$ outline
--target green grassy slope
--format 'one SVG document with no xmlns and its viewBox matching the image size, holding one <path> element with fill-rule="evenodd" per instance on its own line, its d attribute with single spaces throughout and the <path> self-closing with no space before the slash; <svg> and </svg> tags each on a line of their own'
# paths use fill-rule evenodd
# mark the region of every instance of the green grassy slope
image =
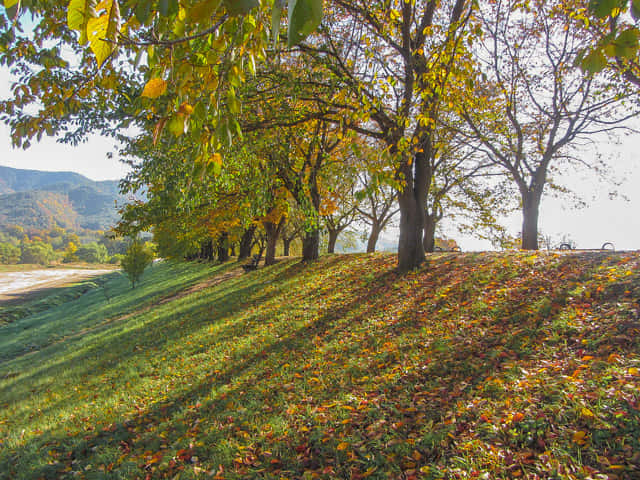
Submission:
<svg viewBox="0 0 640 480">
<path fill-rule="evenodd" d="M 73 478 L 181 478 L 289 478 L 638 478 L 640 474 L 640 322 L 638 315 L 640 292 L 640 254 L 572 254 L 566 255 L 492 254 L 436 255 L 419 271 L 402 277 L 393 272 L 394 257 L 385 255 L 328 256 L 309 266 L 286 261 L 242 276 L 235 265 L 155 265 L 133 292 L 120 274 L 111 274 L 103 288 L 94 288 L 72 302 L 0 327 L 0 479 Z"/>
</svg>

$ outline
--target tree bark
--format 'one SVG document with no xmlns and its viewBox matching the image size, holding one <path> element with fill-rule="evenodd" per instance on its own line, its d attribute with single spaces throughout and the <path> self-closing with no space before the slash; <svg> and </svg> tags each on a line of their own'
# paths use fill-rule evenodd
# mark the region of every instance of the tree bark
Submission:
<svg viewBox="0 0 640 480">
<path fill-rule="evenodd" d="M 266 266 L 275 264 L 275 258 L 277 238 L 277 226 L 272 222 L 263 222 L 266 234 L 266 249 L 264 265 Z"/>
<path fill-rule="evenodd" d="M 254 235 L 256 229 L 256 225 L 252 225 L 245 230 L 241 238 L 240 242 L 238 260 L 242 260 L 250 257 L 253 243 Z"/>
<path fill-rule="evenodd" d="M 316 260 L 319 258 L 320 230 L 315 224 L 311 231 L 306 232 L 304 239 L 303 237 L 302 260 L 303 262 Z M 312 172 L 308 182 L 310 195 L 315 217 L 314 221 L 317 222 L 320 208 L 320 195 L 317 183 L 317 172 Z"/>
<path fill-rule="evenodd" d="M 424 205 L 426 205 L 426 196 L 431 177 L 427 162 L 430 152 L 428 139 L 425 139 L 427 144 L 423 147 L 423 151 L 415 155 L 412 164 L 406 161 L 401 171 L 405 186 L 398 196 L 400 211 L 400 231 L 398 249 L 398 272 L 407 272 L 416 268 L 425 260 L 425 254 L 423 244 L 424 214 Z"/>
<path fill-rule="evenodd" d="M 282 237 L 283 249 L 283 256 L 288 257 L 290 254 L 290 246 L 295 237 L 284 237 L 283 239 Z"/>
<path fill-rule="evenodd" d="M 331 254 L 335 253 L 335 248 L 337 241 L 338 236 L 340 232 L 339 230 L 329 230 L 328 246 L 327 253 Z"/>
<path fill-rule="evenodd" d="M 376 247 L 379 236 L 381 232 L 381 228 L 378 224 L 374 222 L 371 227 L 371 231 L 368 240 L 366 253 L 372 253 L 376 251 Z"/>
<path fill-rule="evenodd" d="M 319 259 L 320 232 L 318 228 L 306 233 L 303 239 L 302 254 L 303 258 L 301 259 L 304 261 L 313 261 Z"/>
<path fill-rule="evenodd" d="M 277 241 L 285 221 L 283 216 L 277 224 L 270 222 L 263 222 L 267 238 L 266 237 L 266 241 L 265 266 L 272 265 L 276 263 L 275 257 Z"/>
<path fill-rule="evenodd" d="M 225 262 L 229 260 L 228 236 L 228 233 L 224 232 L 220 236 L 218 240 L 217 249 L 217 253 L 218 261 L 221 263 Z"/>
<path fill-rule="evenodd" d="M 214 248 L 212 239 L 208 239 L 208 240 L 201 244 L 201 246 L 199 256 L 201 259 L 208 260 L 213 260 L 214 258 Z"/>
<path fill-rule="evenodd" d="M 521 249 L 525 250 L 538 250 L 538 222 L 541 194 L 534 190 L 524 193 L 522 198 L 523 208 L 522 239 Z"/>
<path fill-rule="evenodd" d="M 435 240 L 436 220 L 434 216 L 429 214 L 425 211 L 425 221 L 423 237 L 423 243 L 424 251 L 429 253 L 434 252 L 435 246 Z"/>
</svg>

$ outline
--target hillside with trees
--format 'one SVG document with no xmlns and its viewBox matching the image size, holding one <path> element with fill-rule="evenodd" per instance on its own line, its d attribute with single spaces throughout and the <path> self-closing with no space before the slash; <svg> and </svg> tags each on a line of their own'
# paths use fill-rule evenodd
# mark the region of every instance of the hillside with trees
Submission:
<svg viewBox="0 0 640 480">
<path fill-rule="evenodd" d="M 124 205 L 124 197 L 119 194 L 118 181 L 104 181 L 96 182 L 76 173 L 68 172 L 50 172 L 15 169 L 7 167 L 0 167 L 0 228 L 9 225 L 18 225 L 28 228 L 49 229 L 55 227 L 60 227 L 70 230 L 107 230 L 115 225 L 119 219 L 117 204 Z"/>
</svg>

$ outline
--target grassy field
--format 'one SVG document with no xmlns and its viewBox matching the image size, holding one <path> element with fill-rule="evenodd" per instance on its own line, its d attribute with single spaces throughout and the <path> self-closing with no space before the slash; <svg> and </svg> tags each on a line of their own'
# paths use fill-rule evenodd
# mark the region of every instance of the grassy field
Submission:
<svg viewBox="0 0 640 480">
<path fill-rule="evenodd" d="M 640 257 L 639 253 L 566 254 L 435 254 L 421 270 L 401 277 L 393 271 L 395 258 L 386 254 L 327 256 L 310 266 L 288 261 L 244 275 L 237 265 L 157 264 L 147 271 L 139 287 L 132 291 L 125 277 L 116 271 L 74 299 L 0 327 L 0 479 L 123 479 L 262 478 L 285 479 L 342 478 L 362 479 L 477 478 L 640 479 Z"/>
</svg>

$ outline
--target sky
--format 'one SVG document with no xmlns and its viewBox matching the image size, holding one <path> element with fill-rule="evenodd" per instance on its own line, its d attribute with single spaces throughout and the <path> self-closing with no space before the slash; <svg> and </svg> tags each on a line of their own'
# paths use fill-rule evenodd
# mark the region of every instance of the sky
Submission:
<svg viewBox="0 0 640 480">
<path fill-rule="evenodd" d="M 560 182 L 578 193 L 589 206 L 575 210 L 568 199 L 546 197 L 541 205 L 539 230 L 559 243 L 563 238 L 572 240 L 578 248 L 599 248 L 604 242 L 612 242 L 617 250 L 640 250 L 640 133 L 623 137 L 617 145 L 604 138 L 596 149 L 611 158 L 612 171 L 616 177 L 625 177 L 626 181 L 616 190 L 628 199 L 608 197 L 611 186 L 599 182 L 592 176 L 578 172 L 567 172 Z M 44 137 L 40 143 L 34 143 L 28 150 L 12 149 L 9 128 L 0 123 L 0 165 L 16 168 L 52 171 L 70 171 L 79 173 L 93 180 L 113 180 L 122 178 L 127 172 L 127 166 L 118 160 L 112 140 L 97 136 L 90 137 L 89 141 L 76 147 L 58 143 L 52 138 Z M 446 223 L 441 233 L 455 239 L 463 251 L 495 249 L 488 241 L 480 240 L 468 235 L 462 236 Z M 7 71 L 0 68 L 0 98 L 7 98 L 10 94 L 10 79 Z M 516 214 L 501 221 L 514 236 L 520 231 L 521 217 Z M 397 240 L 397 229 L 390 228 L 383 236 L 384 241 L 395 244 Z M 591 155 L 593 151 L 586 151 L 585 156 Z M 115 153 L 112 158 L 108 157 L 109 152 Z"/>
</svg>

